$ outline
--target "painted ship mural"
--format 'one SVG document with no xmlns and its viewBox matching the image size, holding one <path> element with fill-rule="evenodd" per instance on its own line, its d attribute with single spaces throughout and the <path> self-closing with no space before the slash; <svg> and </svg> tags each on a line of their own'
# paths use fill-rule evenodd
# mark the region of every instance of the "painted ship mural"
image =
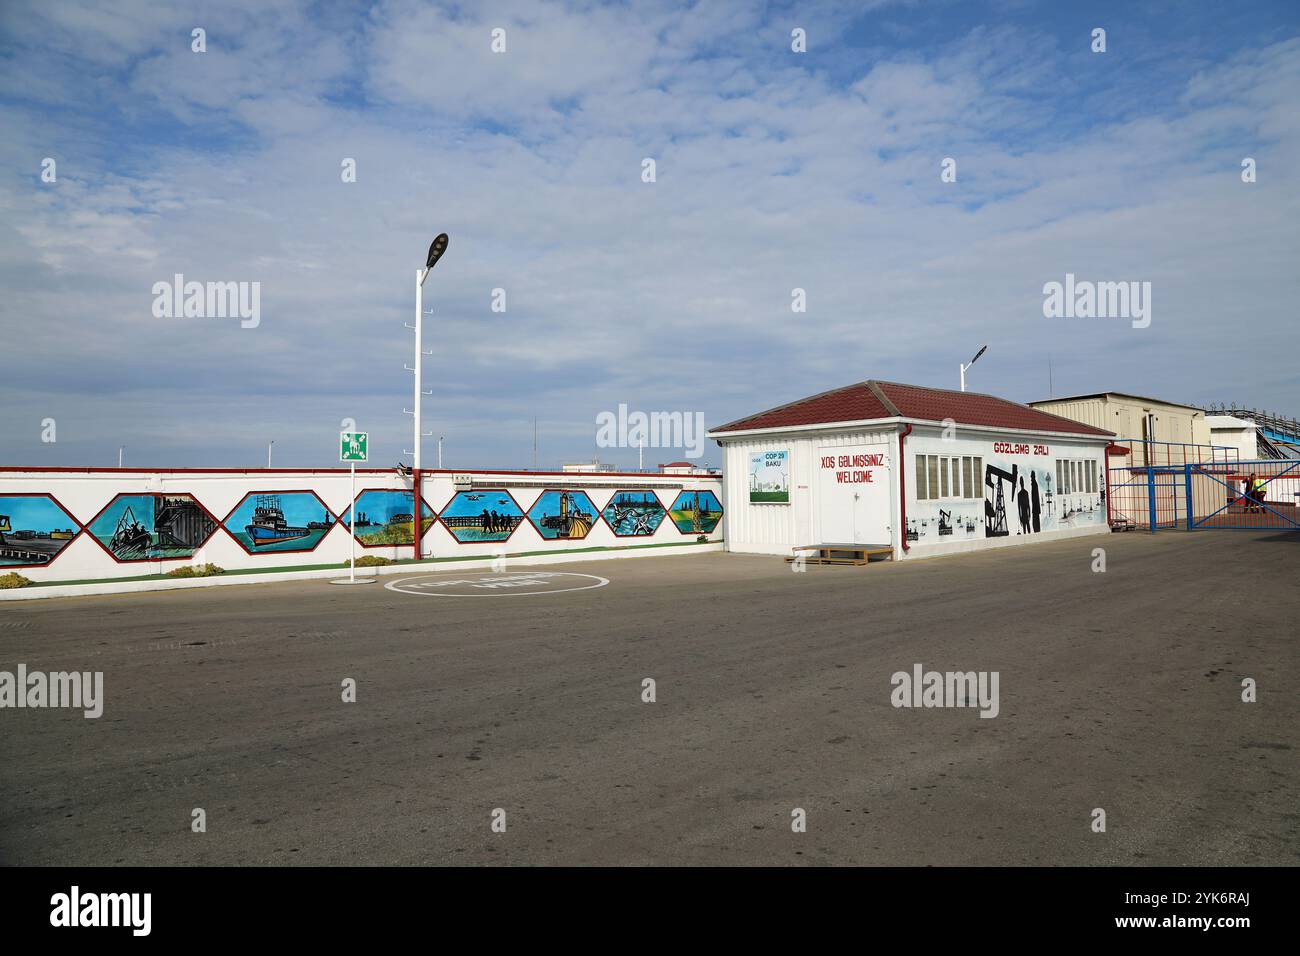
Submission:
<svg viewBox="0 0 1300 956">
<path fill-rule="evenodd" d="M 722 505 L 712 491 L 683 491 L 677 497 L 669 510 L 670 517 L 681 533 L 709 534 L 716 528 L 722 517 Z"/>
<path fill-rule="evenodd" d="M 498 542 L 507 540 L 525 517 L 518 505 L 505 490 L 483 490 L 474 492 L 459 491 L 444 509 L 440 517 L 447 530 L 461 543 Z"/>
<path fill-rule="evenodd" d="M 52 499 L 45 494 L 0 496 L 0 567 L 42 566 L 53 560 L 80 531 L 80 526 Z"/>
<path fill-rule="evenodd" d="M 117 496 L 90 524 L 90 533 L 119 561 L 178 559 L 191 558 L 217 528 L 217 523 L 190 494 L 137 494 Z"/>
<path fill-rule="evenodd" d="M 664 519 L 666 511 L 655 493 L 651 490 L 617 491 L 601 514 L 617 536 L 644 536 L 653 535 Z"/>
<path fill-rule="evenodd" d="M 528 517 L 540 535 L 547 540 L 573 540 L 585 538 L 593 526 L 596 510 L 589 497 L 581 491 L 557 490 L 543 492 L 529 510 Z"/>
<path fill-rule="evenodd" d="M 314 549 L 334 525 L 336 520 L 317 496 L 310 492 L 262 492 L 246 496 L 223 523 L 226 529 L 238 543 L 251 553 L 306 551 Z"/>
</svg>

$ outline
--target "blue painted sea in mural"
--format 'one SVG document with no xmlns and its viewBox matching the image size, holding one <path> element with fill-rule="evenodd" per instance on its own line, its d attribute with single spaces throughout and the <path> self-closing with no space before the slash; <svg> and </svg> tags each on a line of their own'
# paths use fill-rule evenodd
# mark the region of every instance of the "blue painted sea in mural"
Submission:
<svg viewBox="0 0 1300 956">
<path fill-rule="evenodd" d="M 653 535 L 664 519 L 666 511 L 654 492 L 650 490 L 617 491 L 601 514 L 616 535 L 623 536 Z"/>
<path fill-rule="evenodd" d="M 524 519 L 524 514 L 510 495 L 501 489 L 457 493 L 444 509 L 441 518 L 445 527 L 459 541 L 464 543 L 505 541 Z"/>
<path fill-rule="evenodd" d="M 309 492 L 257 492 L 246 497 L 223 523 L 226 529 L 249 553 L 273 553 L 293 551 L 308 551 L 314 549 L 334 525 L 335 519 L 317 496 Z"/>
<path fill-rule="evenodd" d="M 563 490 L 548 490 L 543 493 L 528 511 L 528 518 L 541 536 L 549 540 L 560 539 L 564 540 L 583 539 L 590 531 L 598 511 L 587 494 L 581 491 Z"/>
<path fill-rule="evenodd" d="M 363 546 L 408 545 L 414 543 L 413 495 L 409 492 L 382 490 L 369 490 L 359 494 L 356 505 L 356 538 Z M 434 522 L 435 514 L 429 506 L 421 501 L 421 534 L 427 532 Z M 346 527 L 351 521 L 351 508 L 347 508 L 341 518 Z"/>
<path fill-rule="evenodd" d="M 0 566 L 40 566 L 48 563 L 80 532 L 80 526 L 52 499 L 44 495 L 0 496 Z"/>
</svg>

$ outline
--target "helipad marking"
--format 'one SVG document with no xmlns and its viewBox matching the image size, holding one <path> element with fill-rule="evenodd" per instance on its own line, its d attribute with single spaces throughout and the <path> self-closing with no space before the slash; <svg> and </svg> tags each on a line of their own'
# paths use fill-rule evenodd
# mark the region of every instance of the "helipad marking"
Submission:
<svg viewBox="0 0 1300 956">
<path fill-rule="evenodd" d="M 492 572 L 485 574 L 450 578 L 442 576 L 399 579 L 386 584 L 386 589 L 421 596 L 468 597 L 521 596 L 570 592 L 598 588 L 610 584 L 608 579 L 589 574 L 538 571 L 534 572 Z M 583 579 L 594 582 L 564 587 L 545 587 L 551 583 L 565 583 L 555 579 Z M 544 586 L 537 590 L 516 590 L 531 586 Z"/>
</svg>

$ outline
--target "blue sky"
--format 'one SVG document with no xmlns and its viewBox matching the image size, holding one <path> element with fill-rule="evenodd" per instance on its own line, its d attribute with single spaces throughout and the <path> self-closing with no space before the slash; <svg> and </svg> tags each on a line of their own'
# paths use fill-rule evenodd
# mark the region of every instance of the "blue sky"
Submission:
<svg viewBox="0 0 1300 956">
<path fill-rule="evenodd" d="M 637 452 L 594 448 L 596 414 L 618 408 L 702 412 L 709 425 L 866 377 L 955 388 L 958 364 L 987 342 L 970 387 L 1025 401 L 1056 395 L 1119 389 L 1193 403 L 1229 399 L 1300 416 L 1294 323 L 1300 154 L 1300 9 L 1296 4 L 963 2 L 626 4 L 232 3 L 5 3 L 0 12 L 0 328 L 4 333 L 1 434 L 4 464 L 116 464 L 119 444 L 134 466 L 257 466 L 273 438 L 277 465 L 333 464 L 342 418 L 371 432 L 372 461 L 393 465 L 408 447 L 413 276 L 434 233 L 448 231 L 452 245 L 426 286 L 426 427 L 445 438 L 448 467 L 530 467 L 536 416 L 541 468 L 586 457 L 634 466 Z M 1070 272 L 1088 280 L 1152 282 L 1152 325 L 1137 330 L 1121 319 L 1044 319 L 1041 286 Z M 261 282 L 261 321 L 154 318 L 152 286 L 180 271 L 188 280 Z M 1258 182 L 1241 183 L 1240 161 L 1257 160 Z M 957 183 L 939 181 L 944 157 L 957 160 Z M 57 183 L 40 181 L 42 158 L 57 160 Z M 1107 52 L 1090 52 L 1092 28 L 1106 29 Z M 793 288 L 806 289 L 808 312 L 790 312 Z M 807 31 L 808 53 L 790 51 L 793 28 Z M 207 53 L 191 52 L 193 28 L 207 30 Z M 489 50 L 494 27 L 506 29 L 506 53 Z M 356 159 L 357 182 L 341 182 L 342 159 Z M 656 160 L 657 182 L 641 182 L 643 158 Z M 650 464 L 682 457 L 670 450 L 647 449 Z M 506 290 L 507 312 L 491 311 L 494 288 Z M 58 441 L 40 441 L 52 417 Z"/>
</svg>

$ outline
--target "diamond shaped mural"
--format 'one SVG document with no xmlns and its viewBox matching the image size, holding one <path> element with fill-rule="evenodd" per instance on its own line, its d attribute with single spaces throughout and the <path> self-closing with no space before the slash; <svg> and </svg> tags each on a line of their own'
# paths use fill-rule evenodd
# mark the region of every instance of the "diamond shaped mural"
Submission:
<svg viewBox="0 0 1300 956">
<path fill-rule="evenodd" d="M 507 540 L 524 520 L 524 513 L 509 493 L 502 488 L 457 492 L 442 511 L 441 518 L 443 524 L 459 543 L 500 542 Z"/>
<path fill-rule="evenodd" d="M 682 491 L 675 499 L 669 510 L 669 516 L 680 532 L 687 534 L 709 534 L 716 528 L 722 517 L 723 510 L 721 504 L 714 493 L 710 491 Z"/>
<path fill-rule="evenodd" d="M 7 568 L 44 566 L 52 562 L 67 545 L 81 532 L 82 528 L 52 496 L 43 493 L 0 494 L 0 574 Z"/>
<path fill-rule="evenodd" d="M 413 545 L 414 539 L 413 497 L 411 492 L 386 489 L 366 489 L 358 495 L 355 503 L 356 511 L 355 537 L 363 547 L 377 547 L 399 545 Z M 421 537 L 437 520 L 436 513 L 421 498 Z M 351 521 L 351 508 L 345 510 L 339 520 L 348 528 Z"/>
<path fill-rule="evenodd" d="M 602 512 L 602 516 L 616 536 L 643 536 L 653 535 L 663 521 L 666 512 L 655 492 L 649 489 L 617 490 Z"/>
<path fill-rule="evenodd" d="M 191 494 L 185 493 L 118 494 L 89 524 L 88 529 L 95 540 L 119 562 L 154 560 L 188 559 L 208 540 L 220 524 Z"/>
<path fill-rule="evenodd" d="M 586 492 L 569 490 L 545 490 L 528 511 L 528 519 L 542 537 L 549 540 L 573 540 L 585 538 L 592 528 L 597 512 Z"/>
<path fill-rule="evenodd" d="M 226 531 L 250 554 L 313 551 L 338 520 L 313 491 L 260 491 L 247 494 L 222 522 Z"/>
</svg>

